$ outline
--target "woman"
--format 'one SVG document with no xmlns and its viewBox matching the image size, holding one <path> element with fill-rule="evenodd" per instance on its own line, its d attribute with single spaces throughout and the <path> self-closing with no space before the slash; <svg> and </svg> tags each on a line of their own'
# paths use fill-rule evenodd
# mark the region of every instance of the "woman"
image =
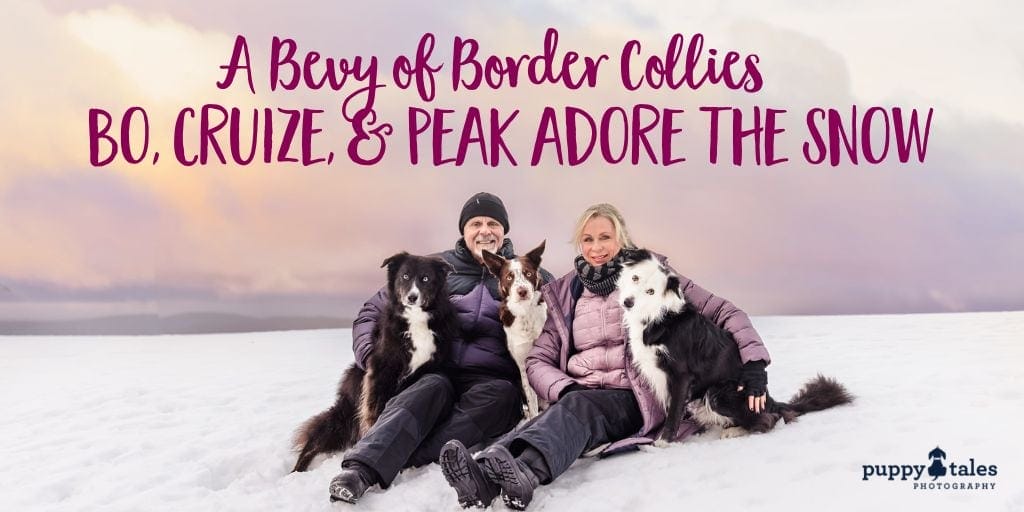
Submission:
<svg viewBox="0 0 1024 512">
<path fill-rule="evenodd" d="M 619 211 L 608 203 L 588 207 L 577 223 L 574 240 L 580 253 L 575 260 L 575 270 L 541 289 L 549 310 L 547 324 L 527 358 L 527 375 L 538 396 L 552 404 L 544 413 L 473 457 L 461 443 L 453 440 L 444 446 L 439 460 L 446 479 L 456 491 L 461 505 L 486 507 L 499 493 L 509 507 L 522 510 L 529 504 L 536 486 L 552 482 L 584 453 L 600 448 L 602 454 L 611 454 L 654 441 L 666 416 L 653 394 L 633 366 L 626 341 L 616 283 L 621 267 L 621 251 L 635 248 Z M 728 301 L 709 292 L 680 275 L 681 288 L 687 300 L 711 320 L 734 335 L 744 364 L 741 381 L 748 394 L 750 409 L 760 411 L 766 399 L 768 353 L 746 314 Z M 697 430 L 695 425 L 686 421 L 673 438 L 680 441 Z"/>
</svg>

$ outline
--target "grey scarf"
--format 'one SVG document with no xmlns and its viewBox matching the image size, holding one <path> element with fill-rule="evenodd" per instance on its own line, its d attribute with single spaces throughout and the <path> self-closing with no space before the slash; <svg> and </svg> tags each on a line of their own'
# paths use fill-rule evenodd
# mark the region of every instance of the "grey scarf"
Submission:
<svg viewBox="0 0 1024 512">
<path fill-rule="evenodd" d="M 616 256 L 606 263 L 600 266 L 595 267 L 586 262 L 582 255 L 577 256 L 575 260 L 575 268 L 580 279 L 584 287 L 588 290 L 598 295 L 605 296 L 615 290 L 617 280 L 622 269 L 622 265 L 623 255 L 621 250 Z"/>
</svg>

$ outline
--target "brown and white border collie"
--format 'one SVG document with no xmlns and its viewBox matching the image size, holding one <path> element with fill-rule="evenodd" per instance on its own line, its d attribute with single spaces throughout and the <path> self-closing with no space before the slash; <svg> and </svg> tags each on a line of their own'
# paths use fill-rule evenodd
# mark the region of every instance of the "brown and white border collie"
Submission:
<svg viewBox="0 0 1024 512">
<path fill-rule="evenodd" d="M 450 303 L 447 287 L 447 275 L 451 267 L 440 259 L 417 256 L 402 252 L 385 259 L 382 267 L 387 267 L 388 285 L 388 302 L 377 321 L 373 334 L 375 345 L 364 370 L 353 363 L 344 373 L 338 387 L 336 403 L 330 408 L 304 422 L 296 432 L 294 443 L 299 455 L 293 471 L 305 471 L 316 456 L 343 450 L 355 444 L 377 420 L 387 401 L 425 372 L 435 367 L 445 358 L 449 341 L 458 333 L 454 307 Z"/>
<path fill-rule="evenodd" d="M 525 419 L 529 420 L 539 413 L 538 397 L 528 382 L 525 365 L 526 358 L 535 341 L 541 333 L 547 319 L 547 308 L 542 299 L 540 289 L 543 282 L 540 270 L 541 258 L 547 241 L 542 241 L 540 245 L 523 256 L 511 260 L 484 250 L 482 254 L 487 268 L 497 277 L 502 301 L 499 314 L 506 335 L 508 348 L 520 371 L 526 407 Z"/>
</svg>

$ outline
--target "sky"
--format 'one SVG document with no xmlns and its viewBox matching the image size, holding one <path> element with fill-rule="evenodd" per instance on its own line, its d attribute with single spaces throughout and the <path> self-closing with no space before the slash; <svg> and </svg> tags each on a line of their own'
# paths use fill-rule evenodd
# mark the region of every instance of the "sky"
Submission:
<svg viewBox="0 0 1024 512">
<path fill-rule="evenodd" d="M 230 312 L 257 316 L 318 315 L 349 317 L 384 282 L 380 262 L 395 252 L 431 253 L 453 247 L 460 205 L 472 194 L 485 189 L 502 197 L 511 215 L 510 237 L 522 252 L 547 239 L 545 266 L 558 276 L 571 270 L 573 222 L 586 206 L 604 201 L 620 207 L 636 243 L 664 253 L 679 272 L 753 314 L 829 314 L 1016 310 L 1024 308 L 1024 201 L 1023 151 L 1024 37 L 1015 23 L 1024 13 L 1017 3 L 871 2 L 820 5 L 806 2 L 547 2 L 455 3 L 443 11 L 419 2 L 338 3 L 45 1 L 12 5 L 0 29 L 6 76 L 0 83 L 0 113 L 5 121 L 0 146 L 0 319 L 57 319 L 133 313 Z M 284 164 L 181 166 L 171 158 L 172 125 L 180 109 L 210 104 L 251 108 L 316 108 L 335 116 L 349 90 L 269 90 L 266 71 L 273 36 L 295 39 L 300 51 L 341 58 L 376 55 L 384 71 L 376 110 L 398 130 L 380 164 L 366 167 L 337 160 L 331 167 Z M 483 55 L 537 54 L 549 26 L 559 30 L 559 50 L 613 56 L 596 88 L 575 90 L 550 85 L 454 92 L 442 86 L 429 104 L 390 81 L 390 64 L 398 54 L 412 54 L 423 33 L 435 33 L 440 61 L 456 36 L 478 40 Z M 592 112 L 641 103 L 684 110 L 677 152 L 688 159 L 679 166 L 613 165 L 593 159 L 578 167 L 560 166 L 549 152 L 536 168 L 526 164 L 542 107 L 574 105 Z M 811 166 L 801 161 L 803 114 L 812 107 L 834 108 L 848 116 L 851 106 L 934 110 L 925 162 Z M 640 40 L 644 57 L 661 52 L 673 34 L 703 34 L 708 47 L 758 55 L 764 86 L 753 94 L 711 85 L 691 89 L 626 91 L 614 81 L 614 62 L 626 40 Z M 406 108 L 448 108 L 456 132 L 469 106 L 522 112 L 504 137 L 521 164 L 487 167 L 472 150 L 463 166 L 410 165 L 406 139 Z M 737 166 L 707 164 L 707 120 L 696 110 L 705 104 L 784 109 L 786 131 L 775 150 L 791 159 L 779 166 Z M 146 108 L 152 146 L 164 154 L 156 164 L 91 166 L 89 159 L 88 111 L 98 107 L 119 115 L 133 105 Z M 249 41 L 256 93 L 240 82 L 223 91 L 217 87 L 238 34 Z M 313 151 L 343 150 L 344 125 L 326 122 Z M 451 63 L 445 60 L 437 82 L 450 82 Z M 198 144 L 195 128 L 186 132 L 186 144 Z"/>
</svg>

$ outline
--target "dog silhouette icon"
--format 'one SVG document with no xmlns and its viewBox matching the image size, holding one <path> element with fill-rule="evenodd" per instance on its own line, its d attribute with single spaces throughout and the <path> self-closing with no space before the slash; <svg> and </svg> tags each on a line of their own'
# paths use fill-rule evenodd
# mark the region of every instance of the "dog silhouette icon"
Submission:
<svg viewBox="0 0 1024 512">
<path fill-rule="evenodd" d="M 942 461 L 946 458 L 946 454 L 938 446 L 927 455 L 932 462 L 928 469 L 928 474 L 933 477 L 934 482 L 938 477 L 946 475 L 947 470 Z"/>
</svg>

